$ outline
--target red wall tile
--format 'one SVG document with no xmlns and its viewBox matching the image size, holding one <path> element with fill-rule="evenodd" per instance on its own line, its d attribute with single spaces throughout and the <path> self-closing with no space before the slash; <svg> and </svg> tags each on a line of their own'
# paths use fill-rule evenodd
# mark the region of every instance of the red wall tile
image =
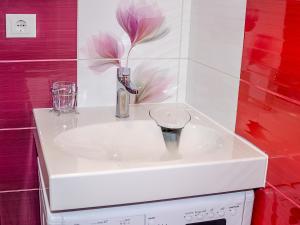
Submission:
<svg viewBox="0 0 300 225">
<path fill-rule="evenodd" d="M 269 179 L 276 188 L 285 195 L 299 205 L 300 205 L 300 174 L 299 176 L 300 165 L 299 161 L 294 158 L 290 157 L 279 157 L 277 158 L 273 158 L 270 160 L 269 167 Z"/>
<path fill-rule="evenodd" d="M 36 158 L 37 156 L 36 149 L 33 137 L 33 130 L 16 130 L 6 131 L 0 130 L 0 191 L 18 190 L 25 189 L 34 189 L 38 188 L 37 169 L 37 162 Z"/>
<path fill-rule="evenodd" d="M 35 0 L 0 0 L 0 60 L 23 60 L 46 59 L 76 59 L 77 51 L 77 0 L 51 0 L 47 1 Z M 26 38 L 18 39 L 12 38 L 7 39 L 5 33 L 5 14 L 37 14 L 37 38 Z"/>
<path fill-rule="evenodd" d="M 300 209 L 289 201 L 279 193 L 275 190 L 270 187 L 256 191 L 255 201 L 254 208 L 254 215 L 252 219 L 252 224 L 259 225 L 290 225 L 294 224 L 295 225 L 300 224 Z"/>
<path fill-rule="evenodd" d="M 249 0 L 247 8 L 247 19 L 246 32 L 244 47 L 244 52 L 241 78 L 247 81 L 278 94 L 294 100 L 300 101 L 300 75 L 298 72 L 300 69 L 300 33 L 298 28 L 300 23 L 299 10 L 300 12 L 300 2 L 295 0 Z"/>
<path fill-rule="evenodd" d="M 238 133 L 257 145 L 268 153 L 270 157 L 287 157 L 300 154 L 299 150 L 300 142 L 299 134 L 300 132 L 300 106 L 292 102 L 260 89 L 252 85 L 242 82 L 240 84 L 239 101 L 236 128 L 237 133 Z"/>
<path fill-rule="evenodd" d="M 248 0 L 243 57 L 236 128 L 236 132 L 264 150 L 270 157 L 267 180 L 276 190 L 268 188 L 257 192 L 253 224 L 258 225 L 262 224 L 273 225 L 300 224 L 300 212 L 298 207 L 300 203 L 300 166 L 299 162 L 300 154 L 300 70 L 300 33 L 299 29 L 300 19 L 299 15 L 300 9 L 300 1 L 292 0 Z"/>
<path fill-rule="evenodd" d="M 38 191 L 27 191 L 23 192 L 0 193 L 0 224 L 3 225 L 40 225 L 39 208 L 39 200 Z"/>
<path fill-rule="evenodd" d="M 0 128 L 23 127 L 27 127 L 34 126 L 33 121 L 32 108 L 37 107 L 51 107 L 51 101 L 50 88 L 53 81 L 61 80 L 76 81 L 77 61 L 48 61 L 42 62 L 32 61 L 30 62 L 22 62 L 0 63 Z"/>
</svg>

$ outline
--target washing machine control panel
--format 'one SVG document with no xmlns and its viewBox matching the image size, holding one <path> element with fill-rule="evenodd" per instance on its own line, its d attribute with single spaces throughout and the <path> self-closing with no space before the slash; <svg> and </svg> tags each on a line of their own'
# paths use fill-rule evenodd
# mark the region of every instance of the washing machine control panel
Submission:
<svg viewBox="0 0 300 225">
<path fill-rule="evenodd" d="M 172 212 L 167 213 L 166 211 L 163 213 L 159 213 L 154 216 L 146 216 L 146 221 L 145 225 L 222 225 L 241 224 L 242 220 L 243 210 L 243 203 L 239 202 L 231 205 L 225 206 L 219 206 L 203 208 L 199 208 L 182 211 Z"/>
<path fill-rule="evenodd" d="M 231 206 L 226 207 L 225 205 L 224 207 L 210 208 L 201 209 L 190 211 L 185 213 L 184 217 L 187 222 L 196 221 L 206 220 L 217 219 L 232 217 L 239 213 L 242 209 L 242 204 L 240 203 L 238 203 Z"/>
<path fill-rule="evenodd" d="M 136 216 L 132 216 L 120 217 L 100 219 L 92 219 L 84 221 L 79 221 L 77 218 L 76 222 L 74 217 L 74 221 L 73 222 L 70 218 L 68 221 L 65 221 L 64 225 L 144 225 L 145 223 L 145 216 L 143 215 L 138 215 Z"/>
<path fill-rule="evenodd" d="M 209 205 L 207 201 L 205 207 L 201 206 L 197 207 L 197 203 L 192 201 L 184 200 L 183 202 L 179 201 L 170 202 L 170 206 L 163 203 L 158 203 L 151 205 L 156 207 L 139 208 L 143 205 L 131 205 L 136 208 L 128 208 L 128 212 L 123 212 L 116 209 L 114 213 L 114 217 L 104 217 L 106 213 L 101 213 L 100 218 L 94 218 L 86 216 L 87 220 L 78 220 L 78 218 L 72 218 L 66 219 L 64 225 L 231 225 L 242 224 L 242 220 L 244 207 L 244 201 L 239 201 L 231 204 L 223 205 Z M 121 216 L 115 214 L 115 213 L 119 211 Z M 110 215 L 109 210 L 106 216 Z M 141 214 L 134 214 L 135 212 Z"/>
<path fill-rule="evenodd" d="M 54 213 L 51 213 L 47 208 L 48 213 L 46 215 L 45 225 L 130 225 L 238 225 L 250 225 L 254 196 L 252 191 L 240 192 L 217 195 L 172 200 L 138 204 L 92 209 Z"/>
</svg>

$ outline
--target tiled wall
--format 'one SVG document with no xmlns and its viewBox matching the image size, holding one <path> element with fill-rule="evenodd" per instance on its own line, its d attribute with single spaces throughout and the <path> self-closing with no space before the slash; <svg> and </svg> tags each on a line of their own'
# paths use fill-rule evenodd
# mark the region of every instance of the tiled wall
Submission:
<svg viewBox="0 0 300 225">
<path fill-rule="evenodd" d="M 237 117 L 236 132 L 255 144 L 262 149 L 269 155 L 268 186 L 266 190 L 261 190 L 257 192 L 255 208 L 254 225 L 277 225 L 300 224 L 300 106 L 300 34 L 299 30 L 300 18 L 300 1 L 292 0 L 248 0 L 246 22 L 245 37 Z"/>
<path fill-rule="evenodd" d="M 186 68 L 185 62 L 187 58 L 189 28 L 190 0 L 159 0 L 153 7 L 153 15 L 160 14 L 164 19 L 164 23 L 161 27 L 162 31 L 166 28 L 169 32 L 163 38 L 145 43 L 135 45 L 130 54 L 128 66 L 131 68 L 133 81 L 138 85 L 142 84 L 146 82 L 149 97 L 141 102 L 175 102 L 178 100 L 184 100 L 185 92 Z M 108 34 L 114 37 L 125 49 L 124 54 L 118 55 L 116 59 L 121 61 L 122 66 L 126 66 L 126 59 L 131 45 L 129 36 L 122 28 L 117 18 L 116 14 L 120 9 L 124 8 L 124 2 L 129 2 L 131 1 L 109 0 L 79 0 L 78 11 L 78 82 L 80 94 L 79 97 L 79 106 L 115 105 L 116 95 L 116 65 L 104 70 L 99 66 L 108 60 L 100 54 L 93 54 L 92 50 L 97 48 L 91 43 L 91 39 L 100 38 L 104 35 Z M 142 1 L 133 1 L 132 8 L 139 8 Z M 133 11 L 132 14 L 138 18 L 140 14 Z M 148 8 L 144 13 L 151 13 Z M 108 48 L 104 45 L 99 48 Z M 149 3 L 152 1 L 143 1 Z"/>
<path fill-rule="evenodd" d="M 300 224 L 300 165 L 299 161 L 300 135 L 300 78 L 299 73 L 300 35 L 299 31 L 300 17 L 300 2 L 295 0 L 248 0 L 246 9 L 246 1 L 233 0 L 229 1 L 205 0 L 200 1 L 194 0 L 192 6 L 189 61 L 187 85 L 187 102 L 191 104 L 221 124 L 241 135 L 262 149 L 270 156 L 267 188 L 256 191 L 256 199 L 254 209 L 253 225 L 279 225 Z M 246 14 L 246 23 L 244 28 L 244 20 Z"/>
<path fill-rule="evenodd" d="M 32 107 L 50 107 L 50 102 L 49 88 L 52 81 L 59 80 L 76 80 L 77 66 L 76 60 L 77 50 L 77 0 L 53 0 L 49 1 L 31 0 L 2 0 L 0 4 L 0 225 L 39 225 L 38 186 L 36 160 L 36 151 L 33 138 L 34 126 L 32 112 Z M 5 16 L 8 12 L 12 14 L 32 13 L 37 14 L 37 39 L 5 39 Z"/>
<path fill-rule="evenodd" d="M 53 81 L 62 80 L 77 81 L 79 88 L 79 106 L 115 105 L 116 88 L 116 67 L 111 67 L 104 72 L 99 72 L 97 65 L 105 63 L 108 59 L 89 54 L 89 43 L 93 37 L 97 37 L 101 34 L 109 34 L 120 40 L 124 46 L 125 52 L 123 56 L 113 60 L 121 60 L 124 65 L 131 40 L 118 23 L 116 13 L 125 1 L 121 0 L 48 0 L 44 1 L 36 0 L 2 0 L 0 4 L 0 225 L 39 225 L 38 194 L 36 151 L 33 136 L 35 126 L 32 115 L 32 108 L 39 107 L 50 107 L 50 86 Z M 142 102 L 166 102 L 185 101 L 185 91 L 190 21 L 190 0 L 158 0 L 153 12 L 165 18 L 163 28 L 167 28 L 169 32 L 163 38 L 135 46 L 131 53 L 129 63 L 134 81 L 140 85 L 147 84 L 147 93 L 137 99 Z M 5 31 L 5 14 L 37 14 L 37 38 L 6 39 Z M 138 4 L 144 1 L 132 1 Z M 106 49 L 106 45 L 99 47 Z"/>
<path fill-rule="evenodd" d="M 187 102 L 217 121 L 229 129 L 234 130 L 235 124 L 239 82 L 243 43 L 246 0 L 232 0 L 228 1 L 210 0 L 192 0 L 191 22 L 189 54 L 189 60 L 187 86 Z"/>
<path fill-rule="evenodd" d="M 136 46 L 131 53 L 129 62 L 134 80 L 139 83 L 151 83 L 149 95 L 142 101 L 186 101 L 226 127 L 237 132 L 263 149 L 271 156 L 267 188 L 256 193 L 257 197 L 253 224 L 270 224 L 275 225 L 300 224 L 299 199 L 299 174 L 294 172 L 299 170 L 299 126 L 300 102 L 298 66 L 299 40 L 297 11 L 300 11 L 299 0 L 249 0 L 246 15 L 246 0 L 221 1 L 217 0 L 159 0 L 157 6 L 165 19 L 165 25 L 170 32 L 162 39 Z M 91 55 L 88 48 L 91 38 L 108 33 L 121 40 L 127 52 L 130 44 L 129 37 L 117 23 L 116 13 L 122 1 L 116 0 L 46 0 L 5 0 L 0 2 L 0 225 L 32 225 L 39 224 L 38 206 L 38 188 L 36 168 L 36 152 L 33 138 L 34 126 L 32 115 L 32 107 L 50 107 L 49 87 L 54 80 L 66 80 L 79 81 L 79 106 L 115 105 L 116 66 L 100 72 L 98 65 L 108 61 L 96 55 Z M 37 13 L 37 39 L 5 39 L 5 13 Z M 126 53 L 115 59 L 125 63 Z M 242 51 L 243 55 L 242 73 L 240 77 Z M 148 77 L 156 77 L 151 82 Z M 244 30 L 245 42 L 243 53 Z M 245 15 L 247 21 L 244 27 Z"/>
</svg>

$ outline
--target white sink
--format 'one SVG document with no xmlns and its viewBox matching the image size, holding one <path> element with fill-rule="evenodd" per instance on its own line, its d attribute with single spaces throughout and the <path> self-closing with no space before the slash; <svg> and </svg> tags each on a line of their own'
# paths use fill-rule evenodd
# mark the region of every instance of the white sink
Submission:
<svg viewBox="0 0 300 225">
<path fill-rule="evenodd" d="M 182 131 L 178 149 L 168 149 L 165 144 L 161 129 L 149 116 L 149 110 L 159 105 L 131 105 L 131 117 L 125 120 L 114 118 L 114 107 L 86 108 L 79 109 L 79 114 L 67 114 L 59 116 L 47 109 L 35 109 L 34 112 L 37 128 L 36 140 L 41 168 L 46 186 L 51 210 L 55 211 L 124 204 L 220 193 L 261 187 L 265 185 L 267 162 L 267 156 L 263 153 L 237 136 L 227 131 L 188 106 L 182 105 L 191 115 L 192 119 Z"/>
<path fill-rule="evenodd" d="M 95 160 L 104 161 L 116 161 L 124 163 L 133 163 L 158 162 L 171 160 L 192 159 L 197 156 L 201 157 L 204 151 L 208 151 L 212 149 L 215 151 L 223 146 L 221 136 L 211 129 L 200 125 L 188 125 L 183 129 L 178 150 L 174 151 L 167 150 L 163 137 L 161 129 L 157 126 L 155 122 L 150 120 L 138 120 L 136 121 L 125 121 L 111 122 L 80 127 L 63 132 L 54 138 L 54 143 L 63 151 L 78 157 Z"/>
</svg>

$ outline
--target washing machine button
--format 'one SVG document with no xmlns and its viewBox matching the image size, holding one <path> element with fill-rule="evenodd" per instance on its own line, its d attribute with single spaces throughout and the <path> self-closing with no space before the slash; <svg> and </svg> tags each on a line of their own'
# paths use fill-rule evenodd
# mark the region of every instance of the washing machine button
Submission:
<svg viewBox="0 0 300 225">
<path fill-rule="evenodd" d="M 236 215 L 236 209 L 234 208 L 230 208 L 229 211 L 230 215 L 232 216 Z"/>
<path fill-rule="evenodd" d="M 154 219 L 150 219 L 149 221 L 148 219 L 148 225 L 154 225 L 155 224 L 155 220 Z"/>
<path fill-rule="evenodd" d="M 223 217 L 225 215 L 225 211 L 224 210 L 220 210 L 218 214 L 219 214 L 219 216 Z"/>
<path fill-rule="evenodd" d="M 196 217 L 198 218 L 196 219 L 203 219 L 204 218 L 204 214 L 203 213 L 199 213 Z"/>
<path fill-rule="evenodd" d="M 192 215 L 186 215 L 185 217 L 186 221 L 189 221 L 187 222 L 192 221 L 193 217 Z"/>
</svg>

